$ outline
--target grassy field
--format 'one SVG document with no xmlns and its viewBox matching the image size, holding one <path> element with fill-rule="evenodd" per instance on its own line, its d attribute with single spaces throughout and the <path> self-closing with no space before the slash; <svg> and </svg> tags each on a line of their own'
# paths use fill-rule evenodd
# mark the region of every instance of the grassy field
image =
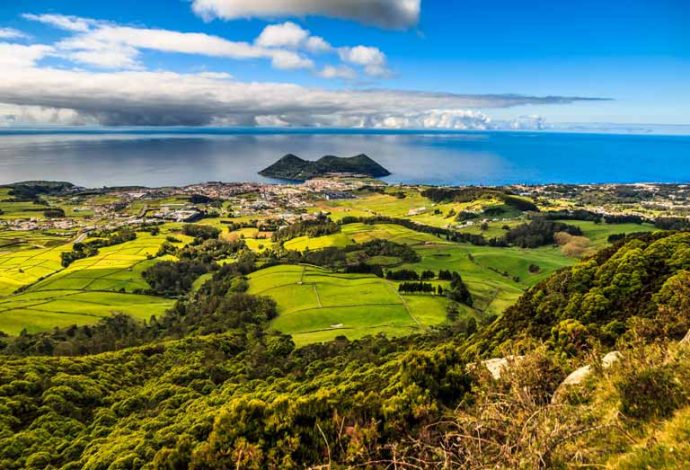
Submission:
<svg viewBox="0 0 690 470">
<path fill-rule="evenodd" d="M 619 224 L 597 224 L 587 221 L 562 221 L 580 227 L 583 232 L 583 235 L 592 241 L 592 246 L 598 249 L 603 247 L 608 244 L 607 238 L 611 235 L 624 233 L 626 234 L 638 232 L 647 232 L 657 230 L 652 224 L 635 224 L 631 223 Z"/>
<path fill-rule="evenodd" d="M 406 189 L 401 191 L 406 195 L 402 199 L 391 193 L 383 194 L 375 193 L 363 195 L 355 199 L 329 201 L 321 203 L 313 210 L 324 210 L 330 212 L 333 220 L 339 220 L 346 216 L 369 217 L 378 215 L 401 218 L 406 218 L 422 224 L 439 227 L 446 227 L 450 224 L 455 224 L 454 215 L 462 211 L 480 212 L 488 207 L 495 206 L 506 207 L 507 212 L 505 216 L 518 216 L 518 212 L 506 206 L 497 199 L 486 198 L 464 203 L 435 203 L 424 197 L 415 189 Z M 399 189 L 393 188 L 391 192 L 395 193 Z"/>
<path fill-rule="evenodd" d="M 438 243 L 440 239 L 434 235 L 417 232 L 399 225 L 389 224 L 378 224 L 374 225 L 355 223 L 342 226 L 342 231 L 335 234 L 312 238 L 304 236 L 287 241 L 284 245 L 286 249 L 301 251 L 306 249 L 313 250 L 333 246 L 342 247 L 353 244 L 362 243 L 376 239 L 383 239 L 407 245 L 420 245 L 430 243 Z"/>
<path fill-rule="evenodd" d="M 45 231 L 23 231 L 14 230 L 10 231 L 0 231 L 0 256 L 11 251 L 17 251 L 30 249 L 49 248 L 67 244 L 74 236 L 74 232 L 70 231 L 54 230 L 49 232 Z"/>
<path fill-rule="evenodd" d="M 41 278 L 52 274 L 61 269 L 61 260 L 60 253 L 70 249 L 70 245 L 64 245 L 50 248 L 31 249 L 14 252 L 10 252 L 0 253 L 0 296 L 9 295 L 17 289 L 22 286 L 30 284 Z"/>
<path fill-rule="evenodd" d="M 97 256 L 76 261 L 67 268 L 61 266 L 60 252 L 70 250 L 75 233 L 67 231 L 0 232 L 0 330 L 15 335 L 25 328 L 31 332 L 62 326 L 91 323 L 114 312 L 123 312 L 142 319 L 161 314 L 174 303 L 169 300 L 138 294 L 149 288 L 141 275 L 144 270 L 158 262 L 173 257 L 153 258 L 168 235 L 181 224 L 166 224 L 159 235 L 139 232 L 136 240 L 100 250 Z M 269 295 L 278 302 L 280 316 L 273 322 L 275 328 L 293 335 L 298 344 L 329 340 L 343 334 L 352 339 L 381 332 L 394 336 L 405 335 L 445 321 L 446 298 L 426 295 L 398 295 L 397 284 L 373 276 L 337 274 L 314 267 L 281 266 L 258 271 L 250 276 L 250 293 Z M 441 238 L 392 224 L 356 224 L 344 225 L 340 233 L 315 238 L 299 237 L 285 242 L 285 248 L 300 251 L 354 245 L 377 239 L 384 239 L 412 246 L 421 256 L 421 262 L 400 266 L 397 258 L 371 260 L 382 265 L 419 271 L 447 269 L 461 273 L 474 298 L 474 309 L 463 307 L 465 315 L 500 314 L 528 288 L 561 267 L 574 263 L 576 259 L 566 257 L 557 246 L 529 249 L 481 247 L 448 242 Z M 478 212 L 501 201 L 485 199 L 466 203 L 433 204 L 412 188 L 404 189 L 405 198 L 396 197 L 397 188 L 389 188 L 387 194 L 371 193 L 354 200 L 324 201 L 309 210 L 328 210 L 335 221 L 349 215 L 364 217 L 379 215 L 407 218 L 423 224 L 441 227 L 456 223 L 452 214 L 465 210 Z M 608 235 L 653 230 L 651 225 L 622 224 L 612 225 L 575 221 L 565 221 L 581 227 L 593 250 L 606 246 Z M 275 246 L 268 235 L 250 227 L 230 232 L 220 219 L 204 219 L 201 223 L 217 226 L 226 240 L 242 238 L 253 251 L 260 253 Z M 29 203 L 2 202 L 0 207 L 4 212 L 3 219 L 42 218 L 45 207 Z M 460 230 L 471 233 L 481 233 L 487 238 L 503 236 L 505 224 L 511 227 L 523 222 L 519 213 L 509 211 L 505 215 L 515 219 L 490 221 L 488 229 L 482 232 L 478 223 Z M 141 209 L 156 210 L 162 203 L 180 203 L 179 197 L 149 203 L 138 201 L 128 209 L 138 213 Z M 61 205 L 72 216 L 91 214 L 80 203 Z M 95 196 L 88 204 L 117 202 L 110 196 Z M 193 285 L 196 290 L 211 276 L 204 276 Z M 192 239 L 175 233 L 175 237 L 186 243 Z M 530 265 L 538 265 L 538 272 L 530 272 Z M 0 191 L 0 199 L 8 197 Z"/>
<path fill-rule="evenodd" d="M 137 289 L 147 289 L 148 286 L 141 276 L 141 272 L 162 259 L 148 259 L 149 255 L 154 257 L 167 236 L 163 233 L 155 236 L 145 232 L 139 232 L 135 240 L 129 242 L 100 249 L 98 255 L 73 262 L 70 266 L 30 287 L 28 291 L 63 290 L 67 289 L 80 290 L 121 291 L 131 292 Z"/>
<path fill-rule="evenodd" d="M 219 224 L 218 226 L 222 231 L 221 237 L 226 240 L 233 241 L 240 239 L 244 240 L 248 248 L 254 252 L 261 253 L 269 249 L 273 248 L 274 244 L 270 237 L 271 233 L 261 233 L 257 228 L 244 228 L 229 232 L 227 230 L 226 225 Z"/>
<path fill-rule="evenodd" d="M 13 197 L 8 193 L 12 190 L 8 188 L 0 188 L 0 212 L 1 210 L 0 219 L 12 220 L 15 219 L 43 219 L 44 217 L 43 211 L 48 208 L 46 206 L 38 205 L 31 202 L 8 202 Z"/>
<path fill-rule="evenodd" d="M 299 237 L 285 243 L 285 248 L 302 251 L 306 249 L 314 250 L 330 246 L 345 246 L 378 238 L 385 239 L 412 246 L 422 258 L 421 262 L 399 266 L 401 268 L 412 269 L 420 272 L 427 269 L 437 272 L 441 269 L 459 271 L 466 281 L 475 300 L 475 306 L 478 310 L 487 314 L 500 314 L 519 297 L 523 291 L 546 277 L 555 270 L 574 263 L 577 259 L 567 257 L 556 247 L 545 247 L 534 249 L 483 247 L 460 243 L 448 242 L 433 235 L 417 232 L 398 225 L 386 224 L 369 225 L 356 223 L 343 226 L 341 233 L 312 238 L 306 237 Z M 528 268 L 532 263 L 540 268 L 538 273 L 531 273 Z"/>
<path fill-rule="evenodd" d="M 112 292 L 69 290 L 55 291 L 51 290 L 25 293 L 0 299 L 0 331 L 16 336 L 24 329 L 31 333 L 55 328 L 95 323 L 102 317 L 119 312 L 126 313 L 136 318 L 148 320 L 151 315 L 159 315 L 172 306 L 173 301 L 156 297 Z"/>
<path fill-rule="evenodd" d="M 390 336 L 398 336 L 421 331 L 428 326 L 441 323 L 445 320 L 445 298 L 426 295 L 398 295 L 396 284 L 370 275 L 342 274 L 310 266 L 284 265 L 261 270 L 249 275 L 250 294 L 270 296 L 277 301 L 279 314 L 272 326 L 276 329 L 292 335 L 298 345 L 330 340 L 339 335 L 344 335 L 351 339 L 357 339 L 370 334 L 385 333 Z"/>
<path fill-rule="evenodd" d="M 550 247 L 526 250 L 515 248 L 480 247 L 463 244 L 440 243 L 415 248 L 422 258 L 420 262 L 400 266 L 400 268 L 412 269 L 420 272 L 427 269 L 436 272 L 442 269 L 458 271 L 467 285 L 474 299 L 474 308 L 485 314 L 501 314 L 508 306 L 512 305 L 525 290 L 561 267 L 573 264 L 577 260 L 563 256 L 558 249 Z M 529 272 L 529 264 L 536 264 L 541 270 L 534 274 Z"/>
<path fill-rule="evenodd" d="M 136 318 L 147 319 L 152 315 L 160 315 L 174 304 L 172 300 L 132 293 L 138 289 L 145 290 L 149 287 L 140 274 L 150 266 L 166 258 L 153 258 L 167 236 L 163 233 L 154 236 L 141 231 L 133 241 L 100 249 L 98 255 L 76 261 L 64 270 L 60 264 L 60 252 L 69 250 L 68 246 L 0 254 L 0 331 L 10 334 L 17 334 L 25 327 L 30 333 L 59 326 L 95 323 L 100 318 L 116 312 L 126 313 Z M 20 286 L 28 286 L 22 293 L 12 294 Z"/>
</svg>

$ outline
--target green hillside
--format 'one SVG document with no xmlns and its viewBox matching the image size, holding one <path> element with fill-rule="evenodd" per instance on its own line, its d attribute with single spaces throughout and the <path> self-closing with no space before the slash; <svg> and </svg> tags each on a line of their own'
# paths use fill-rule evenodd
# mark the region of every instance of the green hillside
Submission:
<svg viewBox="0 0 690 470">
<path fill-rule="evenodd" d="M 383 185 L 353 177 L 318 181 L 332 192 L 315 192 L 311 185 L 200 185 L 189 188 L 131 188 L 84 190 L 71 186 L 28 184 L 12 195 L 8 187 L 0 189 L 0 387 L 0 468 L 168 469 L 173 468 L 683 468 L 690 459 L 687 437 L 690 427 L 688 345 L 681 341 L 690 327 L 690 237 L 686 220 L 679 213 L 678 188 L 657 187 L 643 204 L 629 198 L 606 205 L 607 216 L 589 202 L 615 187 L 439 188 Z M 191 215 L 197 223 L 170 222 Z"/>
<path fill-rule="evenodd" d="M 690 459 L 687 437 L 690 427 L 688 344 L 677 341 L 690 326 L 687 314 L 690 303 L 690 233 L 660 233 L 629 239 L 541 280 L 495 323 L 482 327 L 464 319 L 432 332 L 395 339 L 371 335 L 355 342 L 341 338 L 296 349 L 291 338 L 274 331 L 281 313 L 318 303 L 307 290 L 337 284 L 324 300 L 368 290 L 378 302 L 394 301 L 372 276 L 342 276 L 303 266 L 275 266 L 249 274 L 249 294 L 238 292 L 248 259 L 227 265 L 190 298 L 147 327 L 109 322 L 86 329 L 63 330 L 11 340 L 4 349 L 14 354 L 0 356 L 0 402 L 4 411 L 0 427 L 0 467 L 11 468 L 302 468 L 306 466 L 383 467 L 394 461 L 399 467 L 506 468 L 608 467 L 613 468 L 683 468 Z M 87 354 L 79 357 L 50 357 L 34 352 L 50 343 L 62 351 L 82 349 Z M 494 376 L 477 361 L 507 354 L 501 374 Z M 292 288 L 276 295 L 277 305 L 252 295 L 253 290 L 278 289 L 277 283 Z M 121 338 L 112 352 L 93 354 L 106 337 Z M 589 366 L 581 381 L 566 386 L 563 379 L 581 366 Z M 601 366 L 600 357 L 615 348 L 619 359 Z M 578 293 L 584 297 L 579 303 L 569 301 Z"/>
<path fill-rule="evenodd" d="M 331 340 L 340 335 L 345 335 L 349 339 L 358 339 L 366 335 L 385 333 L 391 337 L 424 332 L 428 326 L 439 324 L 445 320 L 447 300 L 443 297 L 423 294 L 415 295 L 399 295 L 396 284 L 372 275 L 346 274 L 334 273 L 317 267 L 285 265 L 260 270 L 249 275 L 249 294 L 270 296 L 277 302 L 278 316 L 271 324 L 272 328 L 291 335 L 297 345 Z"/>
</svg>

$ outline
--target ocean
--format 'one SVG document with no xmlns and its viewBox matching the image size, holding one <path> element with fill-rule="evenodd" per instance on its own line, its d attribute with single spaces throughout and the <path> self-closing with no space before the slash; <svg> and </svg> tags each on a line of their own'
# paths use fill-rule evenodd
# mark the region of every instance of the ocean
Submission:
<svg viewBox="0 0 690 470">
<path fill-rule="evenodd" d="M 94 131 L 66 131 L 60 132 L 4 130 L 0 132 L 0 184 L 29 180 L 61 180 L 89 187 L 139 185 L 152 187 L 189 184 L 210 181 L 239 182 L 271 181 L 256 173 L 288 152 L 313 160 L 325 154 L 344 156 L 366 153 L 393 173 L 384 180 L 393 183 L 452 185 L 482 185 L 564 183 L 615 183 L 660 182 L 690 183 L 690 136 L 674 135 L 602 134 L 539 132 L 408 132 L 333 130 L 269 130 L 184 129 L 180 130 Z"/>
</svg>

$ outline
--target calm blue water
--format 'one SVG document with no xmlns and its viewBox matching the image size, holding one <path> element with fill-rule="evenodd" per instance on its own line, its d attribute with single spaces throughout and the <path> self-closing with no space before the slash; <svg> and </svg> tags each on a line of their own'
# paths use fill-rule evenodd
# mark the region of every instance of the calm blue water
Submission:
<svg viewBox="0 0 690 470">
<path fill-rule="evenodd" d="M 286 153 L 294 153 L 305 158 L 314 159 L 326 154 L 346 156 L 365 152 L 394 173 L 387 180 L 391 182 L 441 184 L 486 184 L 532 183 L 677 182 L 690 183 L 690 136 L 634 135 L 512 132 L 418 133 L 331 131 L 297 131 L 278 133 L 274 131 L 196 131 L 142 131 L 123 133 L 76 132 L 51 134 L 32 132 L 0 132 L 0 183 L 34 179 L 65 180 L 84 186 L 141 185 L 150 186 L 181 185 L 207 181 L 267 181 L 256 173 Z"/>
</svg>

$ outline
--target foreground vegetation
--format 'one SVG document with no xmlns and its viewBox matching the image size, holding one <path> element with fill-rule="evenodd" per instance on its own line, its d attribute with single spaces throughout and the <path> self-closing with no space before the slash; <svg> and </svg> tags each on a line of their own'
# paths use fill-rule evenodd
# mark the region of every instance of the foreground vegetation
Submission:
<svg viewBox="0 0 690 470">
<path fill-rule="evenodd" d="M 689 341 L 690 317 L 690 236 L 683 218 L 626 214 L 640 193 L 607 192 L 622 213 L 605 217 L 591 210 L 588 200 L 603 204 L 598 193 L 561 188 L 533 197 L 493 188 L 449 189 L 362 186 L 346 199 L 315 199 L 311 192 L 289 207 L 298 214 L 280 218 L 281 205 L 241 215 L 243 204 L 256 204 L 256 192 L 225 199 L 201 195 L 160 195 L 124 204 L 108 192 L 80 191 L 69 185 L 32 183 L 4 190 L 2 221 L 12 225 L 36 205 L 35 221 L 53 228 L 3 231 L 0 265 L 0 468 L 449 468 L 563 468 L 567 467 L 680 468 L 689 463 L 690 397 Z M 203 215 L 196 223 L 152 222 L 145 217 L 182 205 Z M 54 220 L 73 228 L 57 229 Z M 113 226 L 113 214 L 123 214 Z"/>
<path fill-rule="evenodd" d="M 596 466 L 678 468 L 690 459 L 685 438 L 689 424 L 687 344 L 678 341 L 688 329 L 690 234 L 681 233 L 631 238 L 539 283 L 500 319 L 486 327 L 463 319 L 435 332 L 393 340 L 379 335 L 352 342 L 340 337 L 333 342 L 296 349 L 291 337 L 271 332 L 275 306 L 239 302 L 233 291 L 244 268 L 223 268 L 191 301 L 143 331 L 131 330 L 130 335 L 150 336 L 142 345 L 84 357 L 9 356 L 2 359 L 2 395 L 3 416 L 0 457 L 3 468 L 228 468 L 296 468 L 310 465 L 387 466 L 527 467 Z M 553 308 L 555 292 L 594 292 L 609 301 L 609 314 L 592 314 L 601 301 L 592 297 L 573 307 Z M 501 373 L 493 376 L 477 362 L 498 353 L 509 356 Z M 559 385 L 571 370 L 590 363 L 592 372 L 576 385 Z M 621 358 L 603 368 L 599 358 L 615 347 Z M 73 345 L 86 341 L 75 331 Z M 297 268 L 279 267 L 291 276 Z M 218 304 L 219 294 L 233 301 Z M 533 317 L 530 311 L 552 314 Z"/>
</svg>

